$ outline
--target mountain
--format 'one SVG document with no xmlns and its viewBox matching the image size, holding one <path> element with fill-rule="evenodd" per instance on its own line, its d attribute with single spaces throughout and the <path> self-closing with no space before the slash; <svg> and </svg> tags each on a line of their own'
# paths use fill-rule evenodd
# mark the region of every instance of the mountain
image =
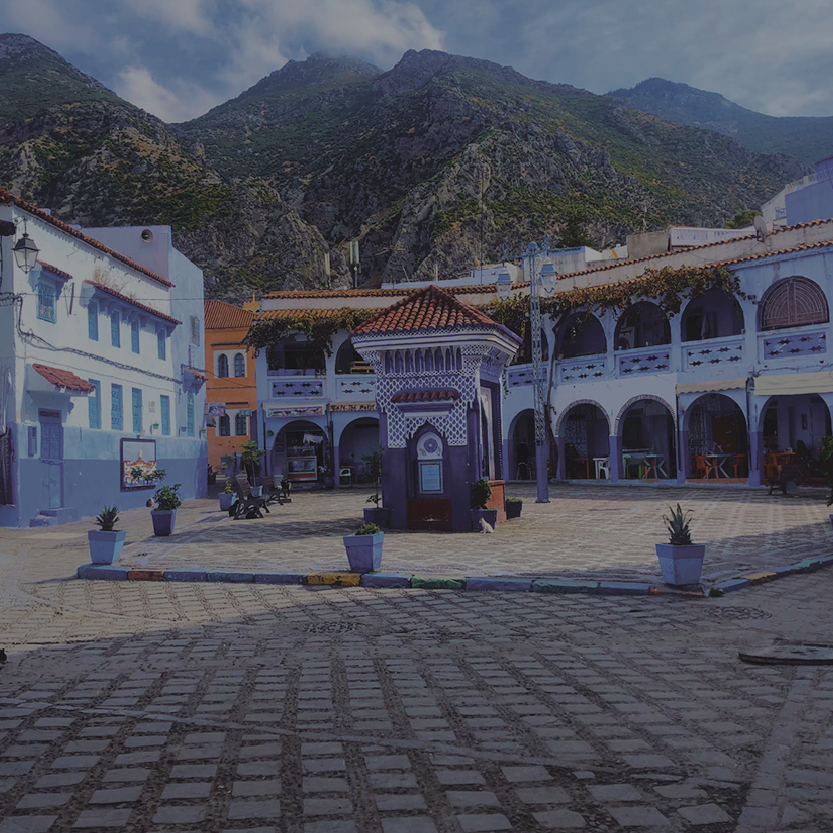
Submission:
<svg viewBox="0 0 833 833">
<path fill-rule="evenodd" d="M 354 57 L 319 54 L 288 63 L 235 98 L 193 121 L 169 126 L 123 100 L 26 35 L 0 35 L 0 184 L 68 221 L 88 225 L 170 223 L 176 246 L 205 270 L 208 295 L 240 300 L 248 291 L 324 286 L 324 254 L 329 251 L 334 286 L 348 283 L 345 253 L 349 240 L 360 240 L 362 280 L 374 281 L 459 274 L 480 262 L 500 259 L 505 241 L 511 254 L 549 233 L 557 240 L 566 217 L 577 210 L 587 215 L 589 231 L 599 245 L 622 240 L 628 231 L 680 224 L 718 224 L 742 209 L 756 207 L 806 170 L 791 157 L 753 153 L 729 138 L 707 130 L 673 124 L 631 108 L 613 98 L 526 78 L 507 66 L 433 51 L 409 52 L 387 73 Z"/>
<path fill-rule="evenodd" d="M 291 62 L 234 100 L 176 129 L 184 144 L 214 168 L 235 179 L 254 176 L 273 185 L 335 247 L 355 237 L 361 241 L 362 272 L 385 280 L 430 277 L 435 267 L 444 273 L 469 269 L 479 260 L 498 260 L 503 242 L 508 239 L 514 252 L 549 231 L 557 239 L 564 213 L 578 208 L 589 214 L 591 235 L 601 244 L 621 240 L 628 231 L 671 223 L 716 225 L 741 208 L 756 207 L 805 170 L 791 158 L 755 154 L 717 133 L 671 124 L 624 106 L 621 102 L 571 87 L 534 81 L 492 62 L 427 50 L 407 52 L 393 69 L 384 73 L 353 59 L 314 55 L 302 63 Z"/>
<path fill-rule="evenodd" d="M 177 137 L 163 122 L 125 101 L 65 61 L 60 55 L 26 35 L 0 34 L 0 184 L 37 205 L 51 208 L 56 217 L 86 226 L 167 223 L 173 227 L 176 246 L 205 270 L 208 293 L 241 298 L 250 289 L 262 289 L 277 285 L 321 285 L 324 279 L 323 262 L 318 271 L 297 269 L 314 252 L 328 249 L 318 230 L 303 222 L 275 191 L 248 183 L 229 182 L 183 147 Z"/>
<path fill-rule="evenodd" d="M 637 109 L 675 123 L 708 129 L 731 136 L 742 145 L 754 151 L 787 154 L 811 165 L 817 160 L 833 154 L 833 117 L 774 117 L 749 110 L 734 103 L 717 93 L 703 91 L 685 84 L 672 82 L 659 78 L 650 78 L 630 89 L 618 89 L 607 94 Z"/>
</svg>

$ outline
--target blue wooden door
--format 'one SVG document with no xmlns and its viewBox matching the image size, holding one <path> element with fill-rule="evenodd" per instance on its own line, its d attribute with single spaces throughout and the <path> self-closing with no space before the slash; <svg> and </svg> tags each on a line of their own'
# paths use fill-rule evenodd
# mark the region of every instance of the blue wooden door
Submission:
<svg viewBox="0 0 833 833">
<path fill-rule="evenodd" d="M 39 416 L 41 439 L 41 508 L 57 509 L 63 506 L 62 494 L 63 474 L 63 433 L 60 412 L 41 410 Z"/>
</svg>

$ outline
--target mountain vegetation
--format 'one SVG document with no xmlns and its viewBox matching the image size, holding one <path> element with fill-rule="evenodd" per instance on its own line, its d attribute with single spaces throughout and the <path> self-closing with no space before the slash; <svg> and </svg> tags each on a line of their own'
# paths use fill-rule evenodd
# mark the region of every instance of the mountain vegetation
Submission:
<svg viewBox="0 0 833 833">
<path fill-rule="evenodd" d="M 833 117 L 775 117 L 751 111 L 728 100 L 722 95 L 658 78 L 650 78 L 630 89 L 618 89 L 607 94 L 634 108 L 656 115 L 670 122 L 708 129 L 730 136 L 746 148 L 757 152 L 790 154 L 810 166 L 817 160 L 833 154 Z"/>
<path fill-rule="evenodd" d="M 530 239 L 593 240 L 600 246 L 621 241 L 626 233 L 674 223 L 720 225 L 739 211 L 756 207 L 806 170 L 792 157 L 754 153 L 719 133 L 671 123 L 624 105 L 621 100 L 526 78 L 507 66 L 433 51 L 408 52 L 389 73 L 351 57 L 316 54 L 304 61 L 291 61 L 236 98 L 185 124 L 168 125 L 121 99 L 33 39 L 23 35 L 0 35 L 0 184 L 68 221 L 85 225 L 170 223 L 176 245 L 205 271 L 207 295 L 239 300 L 252 291 L 327 286 L 325 253 L 329 255 L 333 286 L 348 286 L 347 251 L 349 240 L 359 240 L 363 283 L 457 274 L 523 249 Z"/>
</svg>

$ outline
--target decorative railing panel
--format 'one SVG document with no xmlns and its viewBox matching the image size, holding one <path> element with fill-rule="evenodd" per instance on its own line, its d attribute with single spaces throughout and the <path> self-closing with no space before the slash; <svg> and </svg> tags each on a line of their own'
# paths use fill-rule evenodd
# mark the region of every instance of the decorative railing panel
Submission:
<svg viewBox="0 0 833 833">
<path fill-rule="evenodd" d="M 510 367 L 506 370 L 507 378 L 507 384 L 510 389 L 513 388 L 532 384 L 533 376 L 533 368 L 531 362 L 530 364 L 518 365 Z M 542 363 L 540 370 L 540 379 L 545 382 L 547 378 L 547 368 L 545 363 Z"/>
<path fill-rule="evenodd" d="M 826 342 L 826 334 L 823 328 L 810 331 L 790 334 L 767 333 L 759 336 L 762 346 L 763 360 L 786 359 L 803 356 L 823 354 L 827 351 Z"/>
<path fill-rule="evenodd" d="M 324 380 L 305 377 L 284 377 L 277 379 L 273 379 L 269 381 L 270 399 L 324 397 Z"/>
<path fill-rule="evenodd" d="M 670 351 L 667 345 L 657 348 L 639 348 L 621 351 L 617 352 L 616 357 L 618 374 L 625 376 L 644 373 L 661 373 L 670 371 Z"/>
<path fill-rule="evenodd" d="M 704 341 L 683 343 L 683 370 L 694 370 L 728 366 L 742 362 L 744 351 L 744 336 L 735 336 L 728 338 L 711 339 Z"/>
<path fill-rule="evenodd" d="M 337 400 L 353 401 L 372 401 L 375 399 L 377 386 L 375 375 L 364 375 L 341 376 L 337 378 L 336 397 Z"/>
<path fill-rule="evenodd" d="M 267 376 L 276 376 L 303 377 L 316 376 L 317 372 L 314 368 L 304 369 L 278 368 L 276 369 L 267 369 Z"/>
<path fill-rule="evenodd" d="M 558 383 L 576 384 L 581 382 L 594 381 L 609 376 L 606 356 L 605 353 L 558 361 Z"/>
</svg>

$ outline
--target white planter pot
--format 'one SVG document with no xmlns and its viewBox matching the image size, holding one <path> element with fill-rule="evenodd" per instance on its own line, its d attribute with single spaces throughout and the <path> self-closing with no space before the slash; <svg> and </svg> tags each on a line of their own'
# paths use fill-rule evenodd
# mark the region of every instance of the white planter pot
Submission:
<svg viewBox="0 0 833 833">
<path fill-rule="evenodd" d="M 663 581 L 667 584 L 676 585 L 692 585 L 700 582 L 705 551 L 705 544 L 676 545 L 670 544 L 655 544 L 656 552 L 662 572 Z"/>
</svg>

